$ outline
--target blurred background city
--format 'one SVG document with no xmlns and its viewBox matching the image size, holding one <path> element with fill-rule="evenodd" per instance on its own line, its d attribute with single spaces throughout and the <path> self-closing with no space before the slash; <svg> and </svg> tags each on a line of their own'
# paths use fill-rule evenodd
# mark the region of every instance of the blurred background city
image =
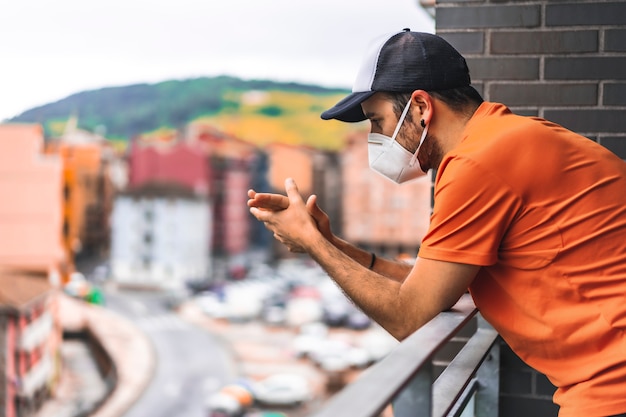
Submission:
<svg viewBox="0 0 626 417">
<path fill-rule="evenodd" d="M 315 193 L 336 234 L 382 256 L 412 260 L 427 228 L 431 201 L 430 178 L 425 177 L 397 187 L 368 168 L 366 137 L 369 125 L 320 120 L 319 114 L 347 94 L 368 40 L 405 27 L 432 32 L 435 26 L 426 2 L 407 1 L 223 2 L 94 2 L 63 1 L 51 3 L 33 0 L 0 7 L 0 32 L 8 45 L 3 53 L 0 117 L 0 368 L 6 382 L 0 389 L 1 416 L 183 416 L 304 416 L 319 408 L 334 393 L 390 351 L 397 342 L 360 312 L 308 257 L 287 252 L 248 212 L 246 190 L 283 193 L 284 178 L 294 177 L 304 198 Z"/>
</svg>

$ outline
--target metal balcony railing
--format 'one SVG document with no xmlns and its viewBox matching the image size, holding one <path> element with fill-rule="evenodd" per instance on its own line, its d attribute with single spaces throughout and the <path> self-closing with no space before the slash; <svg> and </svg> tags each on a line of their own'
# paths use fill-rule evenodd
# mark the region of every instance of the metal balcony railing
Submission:
<svg viewBox="0 0 626 417">
<path fill-rule="evenodd" d="M 330 399 L 313 417 L 375 417 L 391 414 L 395 417 L 472 417 L 496 417 L 498 412 L 499 368 L 499 345 L 496 341 L 499 335 L 481 317 L 468 294 L 465 294 L 451 310 L 442 313 L 407 338 L 383 359 L 366 370 L 360 377 Z M 440 354 L 445 351 L 449 357 L 443 362 Z M 455 344 L 458 349 L 451 349 Z"/>
</svg>

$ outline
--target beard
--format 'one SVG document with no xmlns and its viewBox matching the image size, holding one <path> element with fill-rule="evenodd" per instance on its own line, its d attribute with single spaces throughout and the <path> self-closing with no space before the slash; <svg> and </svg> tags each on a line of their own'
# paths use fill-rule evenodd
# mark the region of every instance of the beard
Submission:
<svg viewBox="0 0 626 417">
<path fill-rule="evenodd" d="M 425 172 L 431 169 L 437 169 L 442 161 L 444 154 L 441 144 L 437 137 L 429 133 L 428 133 L 419 151 L 418 158 L 421 167 Z"/>
<path fill-rule="evenodd" d="M 431 169 L 437 169 L 443 158 L 444 153 L 440 142 L 437 137 L 428 132 L 419 150 L 418 159 L 422 171 L 426 172 Z M 424 128 L 415 123 L 407 116 L 405 129 L 401 129 L 397 138 L 399 143 L 411 144 L 411 146 L 404 146 L 409 152 L 414 153 L 417 149 Z M 402 143 L 399 139 L 402 138 Z"/>
</svg>

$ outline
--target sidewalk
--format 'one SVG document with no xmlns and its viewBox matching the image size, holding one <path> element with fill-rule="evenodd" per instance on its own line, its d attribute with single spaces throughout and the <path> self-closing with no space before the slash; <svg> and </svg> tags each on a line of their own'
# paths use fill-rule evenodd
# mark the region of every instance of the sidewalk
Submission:
<svg viewBox="0 0 626 417">
<path fill-rule="evenodd" d="M 143 392 L 154 372 L 155 354 L 152 346 L 147 338 L 123 317 L 102 307 L 85 303 L 63 294 L 58 294 L 59 318 L 64 331 L 77 332 L 89 329 L 111 358 L 117 373 L 117 383 L 108 397 L 89 417 L 121 417 Z M 67 401 L 84 401 L 77 396 L 71 397 L 71 393 L 76 391 L 80 382 L 67 366 L 63 366 L 60 382 L 55 397 L 44 404 L 36 416 L 74 417 L 65 414 L 77 408 L 68 406 Z"/>
</svg>

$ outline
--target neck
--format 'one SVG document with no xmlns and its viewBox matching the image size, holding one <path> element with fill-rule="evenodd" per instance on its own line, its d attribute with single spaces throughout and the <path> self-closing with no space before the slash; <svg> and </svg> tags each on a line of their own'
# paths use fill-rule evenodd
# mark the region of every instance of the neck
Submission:
<svg viewBox="0 0 626 417">
<path fill-rule="evenodd" d="M 440 142 L 440 145 L 444 154 L 458 146 L 463 138 L 462 134 L 467 124 L 479 106 L 475 105 L 462 112 L 458 112 L 453 110 L 445 104 L 439 102 L 434 106 L 438 106 L 435 113 L 439 116 L 434 120 L 431 121 L 431 129 L 436 135 Z"/>
</svg>

